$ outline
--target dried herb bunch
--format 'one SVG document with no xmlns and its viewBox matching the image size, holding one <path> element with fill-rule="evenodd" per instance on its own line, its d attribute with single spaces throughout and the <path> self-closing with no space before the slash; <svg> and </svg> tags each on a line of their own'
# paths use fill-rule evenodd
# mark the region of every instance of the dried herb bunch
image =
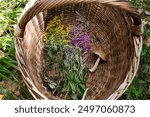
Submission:
<svg viewBox="0 0 150 117">
<path fill-rule="evenodd" d="M 58 96 L 67 99 L 81 99 L 83 95 L 86 90 L 86 76 L 87 70 L 85 62 L 86 56 L 85 58 L 87 52 L 89 52 L 91 48 L 90 43 L 90 35 L 89 37 L 87 30 L 86 32 L 86 27 L 85 20 L 83 23 L 82 19 L 86 20 L 78 13 L 76 21 L 74 25 L 63 25 L 64 15 L 62 12 L 60 15 L 54 17 L 48 24 L 45 32 L 45 36 L 44 41 L 45 45 L 43 49 L 43 51 L 46 57 L 45 56 L 46 62 L 46 66 L 44 82 L 45 86 L 46 86 L 51 90 L 53 90 L 53 94 L 60 95 Z"/>
</svg>

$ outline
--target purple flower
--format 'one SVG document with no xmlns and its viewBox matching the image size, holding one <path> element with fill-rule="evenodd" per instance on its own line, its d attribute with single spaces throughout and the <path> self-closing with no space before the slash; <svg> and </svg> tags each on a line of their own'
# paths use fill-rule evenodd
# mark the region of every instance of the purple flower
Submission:
<svg viewBox="0 0 150 117">
<path fill-rule="evenodd" d="M 83 31 L 83 26 L 79 25 L 75 26 L 72 28 L 72 29 L 70 33 L 70 39 L 71 37 L 70 41 L 70 45 L 79 47 L 83 50 L 81 51 L 87 52 L 91 49 L 90 40 L 90 38 L 87 32 Z"/>
</svg>

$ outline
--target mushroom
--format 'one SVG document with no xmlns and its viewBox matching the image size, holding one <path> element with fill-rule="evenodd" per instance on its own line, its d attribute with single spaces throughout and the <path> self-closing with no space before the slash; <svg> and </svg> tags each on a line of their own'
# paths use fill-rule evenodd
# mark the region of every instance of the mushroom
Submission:
<svg viewBox="0 0 150 117">
<path fill-rule="evenodd" d="M 91 47 L 91 52 L 97 55 L 98 55 L 98 57 L 93 67 L 89 69 L 90 72 L 94 72 L 97 68 L 99 64 L 100 60 L 101 59 L 105 61 L 107 61 L 108 57 L 100 46 L 99 47 L 93 46 L 95 47 Z"/>
</svg>

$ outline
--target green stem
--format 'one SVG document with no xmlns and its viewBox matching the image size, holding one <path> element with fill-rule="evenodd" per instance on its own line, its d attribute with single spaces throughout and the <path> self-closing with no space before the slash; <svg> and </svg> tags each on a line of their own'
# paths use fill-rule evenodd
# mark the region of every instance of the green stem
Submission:
<svg viewBox="0 0 150 117">
<path fill-rule="evenodd" d="M 82 99 L 83 100 L 85 100 L 85 98 L 89 89 L 90 88 L 87 88 L 84 93 Z"/>
</svg>

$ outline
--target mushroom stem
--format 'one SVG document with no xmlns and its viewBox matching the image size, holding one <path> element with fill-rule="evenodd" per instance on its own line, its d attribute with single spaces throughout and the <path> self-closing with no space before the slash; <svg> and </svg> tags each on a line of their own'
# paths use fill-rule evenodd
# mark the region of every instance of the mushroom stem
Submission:
<svg viewBox="0 0 150 117">
<path fill-rule="evenodd" d="M 94 72 L 97 68 L 100 61 L 100 57 L 98 57 L 94 65 L 91 69 L 89 69 L 90 72 Z"/>
</svg>

